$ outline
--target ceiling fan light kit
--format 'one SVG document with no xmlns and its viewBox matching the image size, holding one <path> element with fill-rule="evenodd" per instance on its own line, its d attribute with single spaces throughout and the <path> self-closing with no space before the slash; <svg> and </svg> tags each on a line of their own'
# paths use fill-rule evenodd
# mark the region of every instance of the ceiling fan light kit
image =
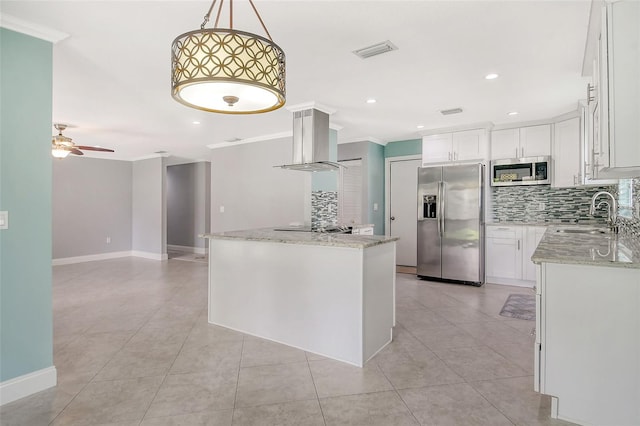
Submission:
<svg viewBox="0 0 640 426">
<path fill-rule="evenodd" d="M 100 147 L 88 146 L 75 145 L 71 138 L 65 136 L 61 133 L 67 128 L 67 124 L 55 123 L 54 128 L 59 131 L 58 135 L 53 135 L 52 140 L 52 156 L 61 159 L 66 158 L 69 154 L 80 155 L 85 155 L 81 150 L 85 150 L 105 152 L 114 152 L 114 150 Z"/>
<path fill-rule="evenodd" d="M 248 0 L 268 38 L 247 32 L 233 29 L 233 0 L 229 2 L 229 29 L 218 27 L 224 0 L 219 3 L 214 28 L 205 28 L 217 0 L 213 0 L 200 28 L 180 35 L 173 41 L 171 60 L 172 98 L 186 106 L 210 112 L 232 114 L 248 114 L 269 112 L 282 107 L 286 101 L 285 78 L 285 55 L 283 50 L 273 41 L 252 0 Z"/>
</svg>

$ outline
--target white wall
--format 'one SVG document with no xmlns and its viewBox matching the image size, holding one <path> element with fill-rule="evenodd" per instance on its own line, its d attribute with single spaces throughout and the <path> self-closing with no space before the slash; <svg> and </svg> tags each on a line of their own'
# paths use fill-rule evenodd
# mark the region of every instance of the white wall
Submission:
<svg viewBox="0 0 640 426">
<path fill-rule="evenodd" d="M 209 232 L 210 227 L 211 183 L 211 168 L 209 162 L 199 162 L 171 166 L 167 166 L 167 244 L 188 247 L 205 248 L 205 240 L 197 235 Z"/>
<path fill-rule="evenodd" d="M 53 259 L 131 250 L 132 234 L 132 162 L 79 157 L 72 155 L 62 160 L 53 159 L 52 212 L 53 234 Z M 105 242 L 108 236 L 111 243 Z"/>
<path fill-rule="evenodd" d="M 166 202 L 165 195 L 166 167 L 164 163 L 164 158 L 152 158 L 133 162 L 132 179 L 132 251 L 151 255 L 155 258 L 166 258 Z"/>
<path fill-rule="evenodd" d="M 309 216 L 309 207 L 305 208 L 305 203 L 310 204 L 310 173 L 273 168 L 274 165 L 290 164 L 292 159 L 292 145 L 291 138 L 284 138 L 216 149 L 212 149 L 211 162 L 211 232 L 281 226 L 294 222 L 305 222 L 305 213 Z M 224 213 L 219 211 L 223 205 Z"/>
</svg>

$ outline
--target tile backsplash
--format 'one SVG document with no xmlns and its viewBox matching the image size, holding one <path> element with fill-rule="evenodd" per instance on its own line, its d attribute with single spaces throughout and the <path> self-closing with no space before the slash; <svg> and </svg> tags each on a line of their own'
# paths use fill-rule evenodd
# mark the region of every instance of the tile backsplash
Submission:
<svg viewBox="0 0 640 426">
<path fill-rule="evenodd" d="M 311 196 L 311 228 L 313 231 L 337 224 L 338 212 L 338 195 L 337 191 L 312 191 Z"/>
<path fill-rule="evenodd" d="M 588 214 L 592 196 L 599 191 L 615 191 L 617 187 L 607 186 L 572 188 L 553 188 L 541 185 L 533 186 L 494 187 L 491 194 L 492 202 L 492 209 L 491 213 L 493 221 L 532 222 L 605 223 L 607 215 L 606 208 L 597 209 L 595 218 Z"/>
<path fill-rule="evenodd" d="M 619 223 L 622 231 L 629 234 L 635 235 L 636 237 L 640 238 L 640 220 L 636 215 L 630 218 L 619 217 Z M 637 215 L 640 214 L 639 210 L 640 208 L 640 178 L 634 178 L 632 184 L 632 197 L 633 201 L 632 205 L 634 206 L 633 212 Z"/>
</svg>

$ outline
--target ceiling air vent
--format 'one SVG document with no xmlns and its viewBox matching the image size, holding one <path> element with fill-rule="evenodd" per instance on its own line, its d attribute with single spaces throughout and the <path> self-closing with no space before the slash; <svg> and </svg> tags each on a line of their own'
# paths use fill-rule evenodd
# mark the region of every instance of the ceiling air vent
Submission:
<svg viewBox="0 0 640 426">
<path fill-rule="evenodd" d="M 443 115 L 448 115 L 457 114 L 463 112 L 462 108 L 454 108 L 452 109 L 442 110 L 439 112 Z"/>
<path fill-rule="evenodd" d="M 389 52 L 395 50 L 399 50 L 396 46 L 388 40 L 373 45 L 353 51 L 353 53 L 362 59 L 366 59 L 374 56 Z"/>
</svg>

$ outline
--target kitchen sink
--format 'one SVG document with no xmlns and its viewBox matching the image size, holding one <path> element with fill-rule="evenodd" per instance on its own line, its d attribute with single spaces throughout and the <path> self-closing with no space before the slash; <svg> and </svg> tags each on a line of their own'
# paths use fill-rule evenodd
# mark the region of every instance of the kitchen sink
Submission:
<svg viewBox="0 0 640 426">
<path fill-rule="evenodd" d="M 564 228 L 560 229 L 558 229 L 555 231 L 559 233 L 580 234 L 605 234 L 609 233 L 609 231 L 604 229 L 584 228 Z"/>
</svg>

